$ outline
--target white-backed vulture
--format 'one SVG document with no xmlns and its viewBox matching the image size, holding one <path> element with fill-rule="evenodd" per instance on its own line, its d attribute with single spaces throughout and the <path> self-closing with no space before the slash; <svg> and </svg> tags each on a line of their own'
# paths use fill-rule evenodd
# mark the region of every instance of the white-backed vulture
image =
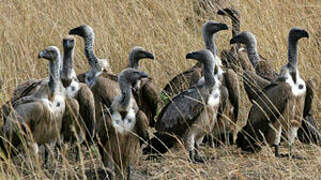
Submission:
<svg viewBox="0 0 321 180">
<path fill-rule="evenodd" d="M 91 87 L 93 87 L 97 77 L 102 77 L 107 78 L 113 80 L 117 85 L 117 76 L 112 73 L 109 63 L 107 59 L 101 59 L 97 58 L 94 51 L 95 39 L 95 34 L 93 29 L 88 25 L 81 25 L 77 27 L 70 30 L 69 33 L 71 35 L 77 35 L 83 38 L 84 40 L 84 49 L 85 55 L 91 68 L 88 72 L 76 75 L 81 82 L 84 82 L 90 86 Z"/>
<path fill-rule="evenodd" d="M 228 25 L 212 21 L 208 21 L 202 26 L 203 39 L 205 43 L 207 49 L 211 51 L 214 55 L 216 63 L 215 67 L 213 70 L 218 79 L 222 82 L 222 86 L 220 86 L 221 95 L 219 111 L 218 116 L 218 121 L 213 129 L 213 133 L 217 141 L 218 142 L 223 143 L 227 142 L 233 138 L 233 133 L 230 132 L 234 129 L 234 124 L 238 118 L 239 102 L 239 87 L 238 78 L 236 74 L 233 70 L 229 69 L 225 73 L 221 67 L 221 62 L 217 54 L 217 49 L 215 43 L 215 33 L 221 30 L 226 30 Z M 169 149 L 173 144 L 173 138 L 164 133 L 154 132 L 155 137 L 150 140 L 149 145 L 143 150 L 144 154 L 153 153 L 162 153 L 167 152 L 166 145 Z M 233 112 L 230 119 L 227 119 L 222 116 L 223 113 L 227 113 L 230 109 L 225 107 L 228 99 L 233 107 Z M 204 82 L 204 78 L 202 76 L 192 87 L 203 84 Z M 158 142 L 162 140 L 164 142 Z"/>
<path fill-rule="evenodd" d="M 257 62 L 260 62 L 260 58 L 258 53 L 257 50 L 257 42 L 255 37 L 252 33 L 247 31 L 243 31 L 234 37 L 230 40 L 230 44 L 240 43 L 246 45 L 246 47 L 248 58 L 252 63 L 253 61 L 253 65 L 257 64 Z M 265 87 L 270 84 L 270 81 L 263 77 L 262 78 L 262 73 L 258 74 L 258 77 L 252 75 L 256 73 L 255 72 L 249 71 L 245 71 L 243 74 L 243 78 L 244 88 L 249 97 L 252 103 L 252 100 L 258 92 L 254 91 L 259 89 L 257 85 L 254 83 L 258 83 L 259 86 L 264 87 Z M 254 78 L 256 79 L 252 79 L 252 77 Z"/>
<path fill-rule="evenodd" d="M 218 145 L 222 143 L 225 144 L 229 144 L 233 143 L 233 132 L 235 129 L 235 123 L 238 121 L 239 105 L 240 88 L 239 85 L 238 76 L 232 69 L 228 68 L 224 71 L 222 65 L 221 61 L 217 54 L 217 47 L 215 43 L 215 34 L 217 26 L 217 23 L 213 21 L 207 21 L 203 26 L 203 37 L 205 44 L 206 48 L 210 50 L 213 53 L 217 63 L 216 64 L 214 71 L 217 71 L 217 75 L 219 79 L 222 83 L 221 90 L 221 97 L 218 116 L 217 121 L 213 130 L 213 135 L 215 144 Z M 213 145 L 211 139 L 209 143 Z M 202 81 L 202 77 L 200 81 Z"/>
<path fill-rule="evenodd" d="M 221 84 L 220 80 L 215 77 L 213 70 L 215 66 L 215 58 L 211 51 L 205 49 L 200 51 L 188 53 L 185 59 L 195 59 L 203 64 L 204 83 L 201 84 L 182 92 L 173 98 L 171 102 L 164 107 L 160 113 L 155 127 L 158 132 L 167 133 L 174 135 L 181 139 L 189 153 L 190 160 L 194 163 L 199 162 L 204 162 L 204 159 L 199 154 L 198 148 L 204 137 L 207 133 L 211 132 L 215 124 L 221 97 L 220 88 Z M 218 27 L 217 31 L 227 29 L 227 25 Z"/>
<path fill-rule="evenodd" d="M 277 79 L 263 89 L 263 91 L 255 101 L 256 101 L 251 108 L 246 126 L 239 132 L 236 140 L 237 144 L 242 150 L 254 152 L 260 150 L 265 139 L 269 146 L 275 146 L 275 156 L 277 157 L 284 156 L 279 153 L 279 145 L 281 138 L 282 129 L 286 134 L 290 149 L 289 156 L 293 157 L 293 143 L 297 135 L 297 131 L 301 125 L 303 116 L 304 104 L 306 96 L 306 84 L 301 78 L 298 69 L 297 46 L 299 39 L 306 37 L 307 39 L 309 36 L 305 30 L 298 28 L 292 28 L 289 33 L 288 42 L 288 63 L 281 68 L 280 73 Z"/>
<path fill-rule="evenodd" d="M 231 39 L 230 44 L 240 43 L 245 44 L 246 48 L 246 51 L 248 55 L 248 58 L 252 64 L 255 69 L 256 73 L 257 74 L 263 78 L 270 81 L 276 79 L 278 76 L 271 64 L 266 60 L 262 60 L 260 55 L 257 52 L 257 42 L 255 36 L 251 32 L 243 31 L 236 36 Z M 237 40 L 240 39 L 242 40 Z"/>
<path fill-rule="evenodd" d="M 140 117 L 141 112 L 138 106 L 132 93 L 132 89 L 140 80 L 144 78 L 148 78 L 147 74 L 132 68 L 126 68 L 119 74 L 118 78 L 119 86 L 121 90 L 121 94 L 114 99 L 110 108 L 109 111 L 111 115 L 111 119 L 108 119 L 98 132 L 101 136 L 100 136 L 102 144 L 101 145 L 100 152 L 105 166 L 109 167 L 111 169 L 115 169 L 118 175 L 124 178 L 127 170 L 127 179 L 130 179 L 130 175 L 131 163 L 135 156 L 139 143 L 140 137 L 147 139 L 147 135 L 148 135 L 146 123 Z"/>
<path fill-rule="evenodd" d="M 310 78 L 310 80 L 306 81 L 307 96 L 306 96 L 303 116 L 302 127 L 299 128 L 299 132 L 298 136 L 300 141 L 308 144 L 313 143 L 321 146 L 321 135 L 316 125 L 313 115 L 312 103 L 314 94 L 314 89 L 313 82 Z M 254 72 L 244 71 L 243 76 L 244 88 L 248 96 L 249 100 L 253 103 L 256 98 L 261 94 L 263 89 L 269 85 L 272 82 L 263 78 L 259 75 Z M 255 37 L 252 33 L 244 31 L 238 34 L 238 35 L 231 39 L 230 43 L 240 43 L 245 44 L 248 50 L 248 58 L 253 62 L 260 62 L 260 57 L 257 51 L 257 46 Z"/>
<path fill-rule="evenodd" d="M 87 58 L 89 64 L 91 68 L 87 73 L 81 74 L 76 77 L 82 82 L 86 82 L 90 86 L 95 100 L 96 122 L 96 129 L 98 133 L 98 137 L 99 144 L 103 144 L 107 142 L 106 131 L 104 125 L 105 123 L 110 121 L 111 117 L 110 111 L 111 105 L 115 97 L 121 95 L 121 91 L 118 84 L 118 77 L 111 73 L 108 62 L 103 60 L 96 57 L 94 51 L 94 43 L 95 35 L 93 30 L 90 26 L 86 25 L 82 25 L 70 30 L 68 34 L 77 35 L 84 39 L 85 49 L 85 54 Z M 149 122 L 145 114 L 141 111 L 136 115 L 146 123 Z M 102 62 L 105 62 L 105 67 L 102 67 Z M 98 147 L 101 148 L 101 146 Z"/>
<path fill-rule="evenodd" d="M 79 119 L 86 136 L 87 141 L 91 142 L 94 134 L 95 117 L 95 113 L 94 100 L 93 95 L 89 87 L 85 84 L 79 82 L 72 66 L 73 62 L 72 61 L 74 50 L 75 44 L 75 40 L 72 36 L 68 36 L 63 39 L 63 46 L 64 50 L 63 59 L 62 63 L 59 65 L 59 69 L 61 76 L 61 80 L 63 84 L 66 89 L 66 93 L 67 99 L 66 104 L 70 104 L 67 107 L 70 107 L 70 105 L 77 103 L 78 108 L 75 107 L 70 109 L 68 108 L 67 109 L 65 118 L 70 120 L 65 122 L 68 124 L 72 122 L 69 121 L 74 121 L 69 118 L 71 114 L 80 114 Z M 47 78 L 35 80 L 35 79 L 26 81 L 18 85 L 14 92 L 13 98 L 5 105 L 9 106 L 16 101 L 23 97 L 32 95 L 39 90 L 42 86 L 46 86 Z M 69 127 L 63 126 L 63 132 L 72 135 L 74 132 L 69 132 L 67 133 L 66 128 L 69 129 Z M 71 109 L 80 109 L 76 112 L 70 113 Z M 63 137 L 69 139 L 71 136 L 67 135 Z M 73 99 L 78 102 L 71 102 L 71 99 Z M 9 114 L 9 108 L 7 113 L 5 114 Z"/>
<path fill-rule="evenodd" d="M 63 116 L 65 109 L 65 92 L 62 84 L 60 80 L 59 65 L 61 60 L 60 57 L 60 53 L 58 48 L 54 46 L 50 46 L 39 53 L 39 58 L 44 58 L 49 60 L 49 76 L 45 86 L 41 86 L 37 92 L 32 95 L 23 97 L 16 101 L 13 105 L 14 111 L 11 111 L 6 120 L 4 128 L 4 134 L 8 141 L 2 140 L 1 143 L 2 148 L 7 155 L 12 153 L 10 151 L 16 148 L 19 149 L 22 142 L 27 142 L 28 145 L 34 149 L 36 154 L 38 150 L 38 145 L 55 142 L 59 138 Z M 32 136 L 32 139 L 28 138 L 28 134 Z M 10 141 L 11 145 L 6 144 Z"/>
<path fill-rule="evenodd" d="M 71 140 L 74 135 L 72 126 L 77 127 L 79 135 L 83 134 L 79 131 L 81 128 L 87 140 L 90 144 L 94 136 L 95 124 L 95 108 L 94 97 L 89 87 L 85 83 L 80 83 L 73 68 L 73 59 L 75 44 L 75 40 L 73 36 L 68 36 L 63 39 L 64 56 L 63 57 L 63 65 L 61 73 L 61 80 L 66 90 L 67 103 L 66 110 L 66 115 L 64 115 L 63 125 L 62 132 L 64 140 Z"/>
<path fill-rule="evenodd" d="M 149 121 L 149 123 L 148 121 L 149 126 L 154 127 L 155 121 L 154 117 L 155 118 L 160 100 L 158 93 L 152 81 L 153 80 L 149 78 L 145 78 L 140 81 L 138 85 L 139 85 L 138 90 L 134 89 L 133 93 L 136 101 L 140 109 L 144 112 L 147 117 Z M 131 51 L 130 55 L 129 56 L 129 67 L 140 70 L 139 69 L 139 61 L 144 58 L 153 59 L 155 59 L 154 58 L 153 54 L 147 51 L 141 47 L 134 47 Z"/>
<path fill-rule="evenodd" d="M 104 70 L 99 62 L 104 60 L 99 59 L 95 56 L 94 49 L 94 45 L 95 35 L 93 30 L 90 26 L 86 25 L 81 25 L 81 26 L 74 28 L 69 31 L 69 34 L 73 35 L 77 35 L 83 38 L 85 43 L 84 49 L 86 57 L 91 68 L 88 72 L 81 74 L 77 76 L 80 82 L 84 82 L 90 87 L 92 92 L 94 96 L 96 117 L 96 129 L 103 125 L 106 120 L 111 118 L 109 113 L 108 115 L 108 108 L 110 108 L 114 98 L 121 94 L 118 84 L 117 80 L 117 76 L 113 75 L 109 67 L 108 61 L 104 61 L 107 63 L 107 68 Z"/>
<path fill-rule="evenodd" d="M 266 79 L 276 78 L 277 74 L 273 70 L 273 68 L 266 58 L 265 58 L 259 54 L 260 60 L 259 62 L 254 61 L 250 61 L 247 56 L 247 51 L 243 48 L 241 46 L 238 42 L 236 45 L 232 46 L 230 50 L 222 50 L 221 53 L 221 57 L 223 64 L 227 66 L 228 67 L 232 67 L 235 72 L 250 71 L 256 71 L 260 74 L 264 75 Z M 241 18 L 239 11 L 233 8 L 225 8 L 223 9 L 218 11 L 217 14 L 223 16 L 227 16 L 231 19 L 232 23 L 232 38 L 236 36 L 240 32 Z"/>
</svg>

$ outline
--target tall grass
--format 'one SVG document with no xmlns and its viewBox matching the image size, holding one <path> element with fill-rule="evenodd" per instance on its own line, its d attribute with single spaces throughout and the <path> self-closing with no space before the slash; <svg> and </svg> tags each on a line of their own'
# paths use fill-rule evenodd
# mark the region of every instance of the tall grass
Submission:
<svg viewBox="0 0 321 180">
<path fill-rule="evenodd" d="M 155 0 L 98 0 L 94 1 L 82 0 L 60 1 L 36 0 L 8 1 L 0 1 L 0 74 L 3 80 L 3 89 L 0 96 L 0 102 L 3 103 L 11 97 L 13 91 L 18 84 L 25 80 L 33 78 L 37 79 L 48 76 L 47 63 L 37 60 L 37 55 L 40 50 L 50 45 L 55 45 L 62 49 L 62 39 L 70 29 L 81 24 L 89 24 L 96 32 L 96 55 L 101 58 L 108 58 L 115 73 L 119 72 L 128 64 L 128 56 L 131 48 L 137 45 L 142 46 L 155 54 L 157 60 L 152 62 L 144 61 L 142 67 L 153 79 L 159 90 L 176 74 L 190 67 L 194 62 L 185 60 L 185 54 L 190 51 L 200 49 L 204 47 L 201 34 L 201 26 L 207 19 L 211 19 L 229 24 L 229 19 L 220 17 L 215 14 L 216 9 L 212 11 L 201 11 L 202 17 L 193 11 L 198 8 L 196 0 L 182 0 L 178 1 L 166 0 L 161 1 Z M 242 12 L 241 29 L 253 32 L 257 36 L 259 53 L 271 60 L 277 71 L 287 60 L 287 36 L 290 28 L 296 25 L 305 29 L 311 34 L 309 40 L 300 40 L 299 51 L 299 68 L 302 76 L 306 79 L 313 77 L 316 83 L 314 107 L 317 124 L 320 125 L 320 103 L 319 99 L 321 92 L 319 85 L 321 81 L 320 73 L 321 65 L 320 61 L 321 51 L 321 2 L 317 0 L 295 0 L 289 1 L 267 0 L 259 1 L 242 1 L 218 2 L 222 6 L 233 6 Z M 299 161 L 274 158 L 270 148 L 265 148 L 262 153 L 251 155 L 244 155 L 234 148 L 224 147 L 216 149 L 203 148 L 207 156 L 216 157 L 203 165 L 191 164 L 187 159 L 187 154 L 183 151 L 174 150 L 163 158 L 158 160 L 146 161 L 141 155 L 137 161 L 134 177 L 141 178 L 145 177 L 159 179 L 192 179 L 196 178 L 213 179 L 231 178 L 272 179 L 287 179 L 298 178 L 319 179 L 321 166 L 321 151 L 319 147 L 302 145 L 298 143 L 296 150 L 308 159 Z M 18 179 L 44 179 L 45 177 L 62 179 L 67 176 L 77 179 L 83 179 L 85 175 L 92 179 L 97 172 L 88 169 L 99 169 L 102 165 L 94 147 L 89 151 L 83 147 L 80 163 L 76 162 L 71 151 L 66 147 L 61 159 L 57 159 L 54 152 L 48 168 L 41 168 L 42 157 L 34 157 L 27 154 L 12 161 L 4 161 L 0 166 L 0 173 L 3 178 Z M 74 66 L 78 73 L 88 71 L 88 66 L 84 56 L 82 40 L 77 38 L 77 44 Z M 228 49 L 231 32 L 226 31 L 218 33 L 216 40 L 219 50 Z M 244 122 L 247 116 L 249 104 L 243 91 L 240 118 Z"/>
</svg>

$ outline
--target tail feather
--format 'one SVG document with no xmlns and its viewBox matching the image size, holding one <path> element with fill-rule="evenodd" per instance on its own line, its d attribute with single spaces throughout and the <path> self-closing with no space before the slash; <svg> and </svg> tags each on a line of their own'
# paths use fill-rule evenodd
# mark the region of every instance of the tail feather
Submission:
<svg viewBox="0 0 321 180">
<path fill-rule="evenodd" d="M 168 150 L 169 149 L 173 147 L 177 141 L 178 140 L 174 137 L 170 135 L 163 133 L 162 133 L 157 132 L 153 135 L 156 136 L 149 140 L 149 142 L 148 146 L 143 149 L 143 154 L 162 154 L 167 152 Z"/>
<path fill-rule="evenodd" d="M 237 134 L 237 138 L 236 141 L 237 147 L 241 148 L 243 151 L 252 152 L 259 152 L 262 148 L 260 144 L 260 142 L 263 142 L 264 140 L 263 134 L 264 135 L 266 135 L 268 131 L 269 127 L 268 124 L 262 123 L 264 124 L 260 124 L 260 127 L 259 127 L 255 126 L 256 124 L 251 125 L 251 123 L 247 123 L 247 125 Z M 262 128 L 261 127 L 264 126 L 266 127 Z"/>
<path fill-rule="evenodd" d="M 203 143 L 207 144 L 212 147 L 218 147 L 222 145 L 233 145 L 234 143 L 234 141 L 233 132 L 223 132 L 223 133 L 215 135 L 214 136 L 209 134 L 205 136 L 204 135 Z"/>
<path fill-rule="evenodd" d="M 314 119 L 312 115 L 309 115 L 305 117 L 302 122 L 302 126 L 298 131 L 298 137 L 300 141 L 306 144 L 315 144 L 320 146 L 321 144 L 321 134 L 317 128 L 316 124 L 315 123 Z"/>
</svg>

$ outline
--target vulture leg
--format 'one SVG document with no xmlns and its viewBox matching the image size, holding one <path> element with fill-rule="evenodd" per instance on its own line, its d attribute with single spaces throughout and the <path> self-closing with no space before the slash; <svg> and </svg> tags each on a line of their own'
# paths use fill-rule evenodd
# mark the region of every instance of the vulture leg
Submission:
<svg viewBox="0 0 321 180">
<path fill-rule="evenodd" d="M 279 145 L 273 145 L 275 149 L 275 157 L 281 157 L 281 154 L 279 152 Z"/>
<path fill-rule="evenodd" d="M 199 151 L 199 147 L 198 143 L 195 143 L 195 153 L 194 158 L 196 162 L 200 163 L 204 163 L 205 161 L 204 160 L 205 158 L 201 156 Z"/>
<path fill-rule="evenodd" d="M 154 132 L 154 136 L 156 136 L 149 140 L 148 146 L 143 149 L 143 154 L 161 154 L 165 153 L 177 142 L 176 138 L 172 136 L 165 133 Z"/>
<path fill-rule="evenodd" d="M 301 160 L 306 159 L 304 157 L 299 155 L 295 155 L 293 152 L 293 147 L 294 149 L 293 143 L 291 146 L 290 144 L 289 151 L 289 158 Z"/>
<path fill-rule="evenodd" d="M 78 147 L 79 146 L 75 147 L 75 152 L 76 150 L 75 154 L 76 152 L 76 162 L 79 162 L 80 158 L 79 152 L 80 150 L 80 146 Z"/>
<path fill-rule="evenodd" d="M 192 136 L 188 136 L 186 143 L 187 148 L 188 148 L 190 160 L 194 163 L 204 163 L 204 162 L 203 158 L 199 155 L 199 146 L 198 146 L 196 141 L 195 140 L 195 136 L 191 135 Z"/>
<path fill-rule="evenodd" d="M 49 154 L 49 147 L 48 149 L 47 145 L 45 145 L 44 156 L 44 162 L 43 166 L 46 167 L 47 167 L 48 163 L 47 165 L 48 162 Z"/>
<path fill-rule="evenodd" d="M 128 180 L 132 179 L 130 178 L 131 172 L 131 168 L 132 168 L 130 164 L 129 164 L 127 168 L 127 180 Z"/>
</svg>

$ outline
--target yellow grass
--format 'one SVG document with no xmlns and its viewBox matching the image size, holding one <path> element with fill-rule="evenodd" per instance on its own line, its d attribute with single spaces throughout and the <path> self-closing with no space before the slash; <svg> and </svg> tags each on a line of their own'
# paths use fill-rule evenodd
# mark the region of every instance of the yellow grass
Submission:
<svg viewBox="0 0 321 180">
<path fill-rule="evenodd" d="M 12 1 L 0 1 L 0 74 L 3 80 L 3 89 L 0 96 L 1 104 L 8 100 L 17 85 L 27 79 L 46 77 L 48 73 L 47 62 L 37 59 L 37 55 L 40 50 L 50 45 L 55 45 L 62 49 L 62 39 L 70 29 L 81 24 L 89 24 L 96 32 L 96 55 L 101 58 L 109 58 L 114 74 L 119 72 L 128 64 L 128 55 L 132 47 L 139 45 L 151 51 L 156 57 L 156 61 L 152 62 L 147 60 L 141 63 L 144 70 L 154 79 L 159 91 L 176 74 L 190 67 L 194 62 L 185 60 L 185 54 L 204 47 L 201 34 L 201 26 L 208 19 L 224 22 L 230 25 L 230 20 L 216 15 L 214 11 L 202 12 L 202 16 L 197 15 L 194 10 L 197 6 L 196 0 L 97 0 L 93 1 L 83 0 L 56 1 L 40 0 L 30 0 Z M 158 160 L 143 160 L 147 157 L 139 156 L 134 173 L 134 178 L 175 179 L 281 179 L 321 179 L 321 147 L 303 145 L 297 142 L 296 151 L 308 159 L 299 161 L 274 158 L 271 148 L 265 148 L 261 153 L 252 155 L 241 154 L 235 147 L 223 147 L 215 149 L 202 148 L 207 156 L 214 157 L 203 165 L 193 164 L 188 161 L 186 152 L 182 150 L 174 150 Z M 290 27 L 297 26 L 306 29 L 310 35 L 310 39 L 301 40 L 299 44 L 299 66 L 301 74 L 305 79 L 313 77 L 316 82 L 316 94 L 314 102 L 315 116 L 318 126 L 321 119 L 319 98 L 321 94 L 319 85 L 321 81 L 321 57 L 321 0 L 294 0 L 288 1 L 268 0 L 254 1 L 246 0 L 242 1 L 220 2 L 223 7 L 233 6 L 239 10 L 242 16 L 241 29 L 253 32 L 257 36 L 259 53 L 272 60 L 274 67 L 278 70 L 287 60 L 287 37 Z M 70 178 L 81 179 L 86 175 L 90 178 L 95 178 L 95 174 L 102 166 L 96 149 L 93 147 L 91 152 L 83 148 L 80 163 L 75 161 L 72 151 L 68 151 L 66 155 L 59 159 L 51 156 L 51 162 L 48 168 L 41 168 L 42 156 L 38 162 L 33 156 L 25 155 L 12 161 L 4 161 L 0 167 L 0 177 L 14 179 L 36 179 L 53 178 L 64 179 L 65 175 Z M 78 73 L 86 72 L 89 68 L 85 59 L 83 51 L 83 41 L 77 37 L 77 43 L 74 66 Z M 218 34 L 216 40 L 219 50 L 228 49 L 231 32 L 225 31 Z M 241 112 L 241 121 L 245 121 L 250 107 L 246 97 L 242 92 Z"/>
</svg>

